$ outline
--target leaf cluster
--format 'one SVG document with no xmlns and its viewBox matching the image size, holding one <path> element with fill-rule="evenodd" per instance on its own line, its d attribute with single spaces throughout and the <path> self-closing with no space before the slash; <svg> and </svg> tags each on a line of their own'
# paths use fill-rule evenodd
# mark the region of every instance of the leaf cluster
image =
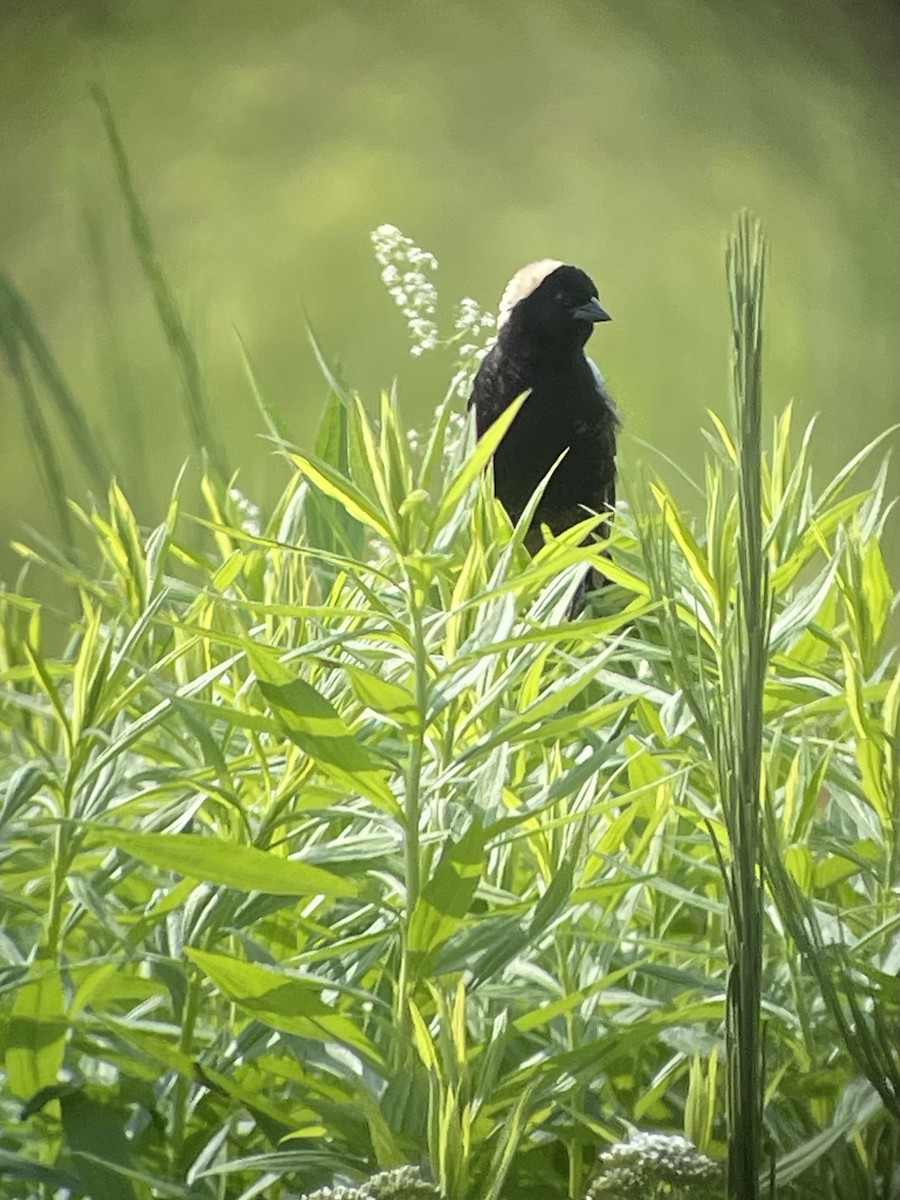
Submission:
<svg viewBox="0 0 900 1200">
<path fill-rule="evenodd" d="M 741 851 L 722 796 L 723 724 L 740 713 L 740 677 L 724 652 L 739 595 L 737 452 L 727 429 L 713 417 L 703 519 L 692 523 L 659 479 L 635 488 L 613 531 L 609 560 L 582 542 L 596 517 L 529 556 L 522 545 L 530 514 L 510 529 L 484 470 L 504 423 L 482 439 L 448 437 L 451 402 L 443 404 L 421 456 L 411 453 L 395 398 L 385 395 L 375 418 L 331 376 L 334 389 L 312 454 L 279 444 L 291 467 L 282 497 L 254 523 L 215 473 L 204 482 L 205 515 L 184 514 L 177 493 L 159 526 L 142 530 L 117 484 L 102 505 L 74 512 L 93 542 L 81 562 L 22 546 L 27 560 L 62 577 L 79 607 L 62 652 L 50 652 L 43 608 L 24 591 L 0 593 L 0 912 L 0 1014 L 5 1061 L 0 1162 L 7 1196 L 279 1198 L 420 1163 L 449 1200 L 581 1199 L 597 1171 L 598 1153 L 636 1126 L 681 1133 L 714 1159 L 726 1154 L 722 1062 L 728 971 L 728 862 Z M 810 429 L 792 452 L 789 408 L 776 421 L 760 484 L 761 543 L 773 594 L 760 730 L 766 870 L 762 915 L 763 1122 L 767 1164 L 781 1197 L 886 1196 L 898 1137 L 897 818 L 900 681 L 889 622 L 895 599 L 883 557 L 884 482 L 852 490 L 861 455 L 820 492 L 812 484 Z M 566 610 L 589 563 L 612 580 L 578 622 Z"/>
</svg>

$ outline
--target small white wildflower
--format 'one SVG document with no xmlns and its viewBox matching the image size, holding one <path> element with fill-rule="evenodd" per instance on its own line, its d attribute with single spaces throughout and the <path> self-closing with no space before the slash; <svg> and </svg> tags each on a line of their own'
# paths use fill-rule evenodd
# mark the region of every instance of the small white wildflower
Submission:
<svg viewBox="0 0 900 1200">
<path fill-rule="evenodd" d="M 437 304 L 437 291 L 427 272 L 436 271 L 438 266 L 435 256 L 419 247 L 394 225 L 382 225 L 372 232 L 371 237 L 376 259 L 382 267 L 381 278 L 388 288 L 390 295 L 405 317 L 413 343 L 411 353 L 416 356 L 438 345 L 438 329 L 433 319 Z"/>
<path fill-rule="evenodd" d="M 492 334 L 496 331 L 496 320 L 492 314 L 482 311 L 479 304 L 472 297 L 464 297 L 457 305 L 454 326 L 456 337 L 461 343 L 458 349 L 458 370 L 453 382 L 456 393 L 465 399 L 469 396 L 477 369 L 493 342 Z"/>
<path fill-rule="evenodd" d="M 231 486 L 228 491 L 228 497 L 234 506 L 240 519 L 240 528 L 245 532 L 257 537 L 261 532 L 261 509 L 251 501 L 235 486 Z"/>
<path fill-rule="evenodd" d="M 495 323 L 493 316 L 488 313 L 482 313 L 481 308 L 475 300 L 469 297 L 465 297 L 457 304 L 454 327 L 457 332 L 471 340 L 481 341 L 480 332 L 486 328 L 493 328 Z"/>
<path fill-rule="evenodd" d="M 432 270 L 436 270 L 438 265 L 437 261 L 434 255 L 417 247 L 412 245 L 408 253 L 408 261 L 414 264 L 420 265 Z"/>
<path fill-rule="evenodd" d="M 465 413 L 455 411 L 450 414 L 447 422 L 446 431 L 446 437 L 454 439 L 459 437 L 465 432 L 467 424 L 467 418 Z"/>
<path fill-rule="evenodd" d="M 471 368 L 461 368 L 454 375 L 451 381 L 451 390 L 454 395 L 463 400 L 468 400 L 471 393 L 475 375 L 475 370 Z"/>
<path fill-rule="evenodd" d="M 384 223 L 372 232 L 371 239 L 376 259 L 381 267 L 380 275 L 392 299 L 405 318 L 412 342 L 410 353 L 416 357 L 442 344 L 435 318 L 437 310 L 437 290 L 429 274 L 437 270 L 438 262 L 434 255 L 418 246 L 394 225 Z M 457 394 L 467 399 L 478 366 L 491 346 L 497 327 L 497 320 L 493 314 L 483 310 L 473 297 L 463 297 L 456 306 L 452 335 L 445 344 L 459 343 L 456 372 L 452 385 Z"/>
<path fill-rule="evenodd" d="M 635 1200 L 657 1194 L 664 1186 L 667 1195 L 704 1197 L 709 1195 L 709 1187 L 720 1180 L 720 1167 L 681 1136 L 632 1131 L 628 1141 L 615 1144 L 599 1156 L 600 1173 L 589 1189 L 586 1200 Z"/>
</svg>

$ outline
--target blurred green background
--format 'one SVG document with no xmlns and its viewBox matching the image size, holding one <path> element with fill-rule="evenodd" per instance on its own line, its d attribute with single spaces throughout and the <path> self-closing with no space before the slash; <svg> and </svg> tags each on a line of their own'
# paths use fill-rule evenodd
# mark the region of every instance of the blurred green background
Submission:
<svg viewBox="0 0 900 1200">
<path fill-rule="evenodd" d="M 235 332 L 241 333 L 269 395 L 303 442 L 314 429 L 326 392 L 303 331 L 304 308 L 328 352 L 339 358 L 351 383 L 369 398 L 397 375 L 407 420 L 420 426 L 443 393 L 451 365 L 444 352 L 410 359 L 405 327 L 379 281 L 367 234 L 389 221 L 437 255 L 443 307 L 468 294 L 492 310 L 509 275 L 524 262 L 547 255 L 578 263 L 593 275 L 614 318 L 590 344 L 626 416 L 621 473 L 649 455 L 635 439 L 647 439 L 700 478 L 706 407 L 727 411 L 728 343 L 722 245 L 736 209 L 746 204 L 766 222 L 773 247 L 767 307 L 766 401 L 772 413 L 793 397 L 801 422 L 821 412 L 815 456 L 823 478 L 897 417 L 898 346 L 897 5 L 870 0 L 752 3 L 635 0 L 295 2 L 268 0 L 0 0 L 0 264 L 27 299 L 79 402 L 116 451 L 125 489 L 144 521 L 156 521 L 190 445 L 177 374 L 131 243 L 91 84 L 107 89 L 164 262 L 197 342 L 221 434 L 248 495 L 269 494 L 279 480 L 246 381 Z M 28 524 L 53 535 L 55 525 L 30 452 L 18 396 L 1 366 L 0 576 L 10 579 L 16 562 L 7 545 Z M 84 498 L 88 484 L 66 452 L 71 495 Z"/>
</svg>

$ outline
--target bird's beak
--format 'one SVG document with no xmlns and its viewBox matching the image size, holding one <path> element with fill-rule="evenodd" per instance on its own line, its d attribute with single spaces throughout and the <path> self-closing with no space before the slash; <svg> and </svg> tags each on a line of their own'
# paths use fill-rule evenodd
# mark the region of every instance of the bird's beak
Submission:
<svg viewBox="0 0 900 1200">
<path fill-rule="evenodd" d="M 586 320 L 592 323 L 610 321 L 612 318 L 601 306 L 596 298 L 593 298 L 585 304 L 575 309 L 573 315 L 576 318 Z"/>
</svg>

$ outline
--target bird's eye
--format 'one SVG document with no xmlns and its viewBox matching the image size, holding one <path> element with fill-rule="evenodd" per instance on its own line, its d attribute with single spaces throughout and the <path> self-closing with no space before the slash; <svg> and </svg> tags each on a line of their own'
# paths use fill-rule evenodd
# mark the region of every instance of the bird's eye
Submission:
<svg viewBox="0 0 900 1200">
<path fill-rule="evenodd" d="M 560 291 L 555 294 L 554 301 L 561 305 L 570 303 L 570 298 L 565 291 Z"/>
</svg>

